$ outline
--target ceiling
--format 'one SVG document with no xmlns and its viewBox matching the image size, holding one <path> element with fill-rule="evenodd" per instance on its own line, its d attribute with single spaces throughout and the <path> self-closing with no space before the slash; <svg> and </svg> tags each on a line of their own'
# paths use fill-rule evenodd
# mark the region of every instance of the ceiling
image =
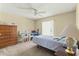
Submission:
<svg viewBox="0 0 79 59">
<path fill-rule="evenodd" d="M 0 3 L 0 11 L 3 12 L 13 13 L 14 14 L 24 16 L 30 19 L 34 19 L 32 20 L 42 18 L 50 16 L 52 16 L 63 13 L 73 11 L 76 9 L 76 4 L 74 3 Z"/>
</svg>

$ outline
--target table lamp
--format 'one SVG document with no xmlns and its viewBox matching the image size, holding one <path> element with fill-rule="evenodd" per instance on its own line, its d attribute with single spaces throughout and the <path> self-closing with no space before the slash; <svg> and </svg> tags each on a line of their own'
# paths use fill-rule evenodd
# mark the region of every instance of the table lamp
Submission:
<svg viewBox="0 0 79 59">
<path fill-rule="evenodd" d="M 74 54 L 73 47 L 75 45 L 76 45 L 78 37 L 79 37 L 79 32 L 76 26 L 76 25 L 71 24 L 69 25 L 65 28 L 64 32 L 67 37 L 66 41 L 67 45 L 67 49 L 65 51 L 70 54 Z"/>
<path fill-rule="evenodd" d="M 73 38 L 69 36 L 68 36 L 66 40 L 67 44 L 67 49 L 65 50 L 68 55 L 74 55 L 76 53 L 73 51 L 73 47 L 76 42 L 75 42 L 74 38 Z"/>
</svg>

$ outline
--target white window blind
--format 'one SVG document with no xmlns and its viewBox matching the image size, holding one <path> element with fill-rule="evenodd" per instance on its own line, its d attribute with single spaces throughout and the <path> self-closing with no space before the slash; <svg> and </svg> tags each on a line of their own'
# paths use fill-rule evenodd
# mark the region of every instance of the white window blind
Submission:
<svg viewBox="0 0 79 59">
<path fill-rule="evenodd" d="M 42 23 L 42 35 L 54 35 L 54 21 L 45 21 L 43 22 Z"/>
</svg>

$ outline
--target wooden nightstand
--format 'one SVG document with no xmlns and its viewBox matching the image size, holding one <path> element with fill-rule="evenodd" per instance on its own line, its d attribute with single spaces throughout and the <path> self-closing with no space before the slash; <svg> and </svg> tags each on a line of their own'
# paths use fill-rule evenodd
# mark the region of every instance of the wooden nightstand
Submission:
<svg viewBox="0 0 79 59">
<path fill-rule="evenodd" d="M 65 51 L 66 48 L 65 48 L 61 46 L 60 46 L 56 48 L 55 51 L 55 55 L 58 56 L 75 56 L 76 55 L 76 48 L 74 48 L 74 52 L 75 52 L 73 55 L 68 55 Z"/>
</svg>

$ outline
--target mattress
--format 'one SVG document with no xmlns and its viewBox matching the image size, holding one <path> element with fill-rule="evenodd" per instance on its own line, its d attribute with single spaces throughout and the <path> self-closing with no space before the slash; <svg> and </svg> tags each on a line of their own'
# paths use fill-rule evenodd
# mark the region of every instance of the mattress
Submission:
<svg viewBox="0 0 79 59">
<path fill-rule="evenodd" d="M 52 36 L 34 36 L 32 40 L 33 40 L 33 42 L 43 47 L 47 48 L 51 50 L 55 50 L 57 47 L 63 45 L 59 42 L 57 42 L 59 41 Z"/>
</svg>

